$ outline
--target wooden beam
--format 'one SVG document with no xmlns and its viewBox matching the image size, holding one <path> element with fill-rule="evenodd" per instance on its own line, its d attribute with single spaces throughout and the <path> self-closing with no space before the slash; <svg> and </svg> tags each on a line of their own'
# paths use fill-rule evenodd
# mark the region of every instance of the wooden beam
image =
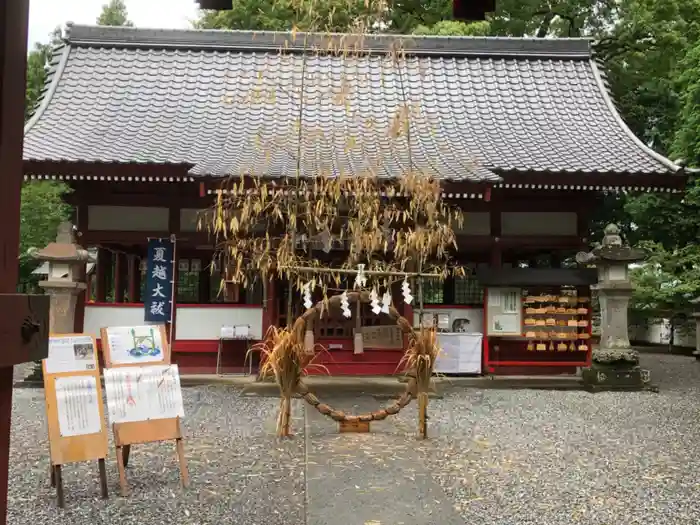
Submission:
<svg viewBox="0 0 700 525">
<path fill-rule="evenodd" d="M 170 238 L 170 232 L 164 231 L 144 231 L 140 232 L 126 231 L 115 231 L 91 230 L 84 233 L 82 236 L 83 241 L 88 245 L 110 244 L 133 245 L 146 245 L 148 238 Z M 197 247 L 201 246 L 214 247 L 214 242 L 208 238 L 207 232 L 182 232 L 177 235 L 178 243 L 187 247 Z"/>
</svg>

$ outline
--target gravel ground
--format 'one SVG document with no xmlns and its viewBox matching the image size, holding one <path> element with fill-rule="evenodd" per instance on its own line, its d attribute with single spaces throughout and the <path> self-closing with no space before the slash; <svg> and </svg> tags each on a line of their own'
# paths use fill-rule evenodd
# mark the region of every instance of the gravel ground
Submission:
<svg viewBox="0 0 700 525">
<path fill-rule="evenodd" d="M 662 388 L 661 393 L 599 393 L 523 390 L 516 391 L 466 390 L 430 402 L 430 443 L 420 446 L 422 457 L 467 523 L 496 525 L 517 524 L 664 525 L 700 523 L 700 507 L 696 502 L 700 483 L 700 364 L 683 356 L 643 356 L 643 365 L 652 369 L 652 377 Z M 415 410 L 400 414 L 400 420 L 407 426 L 415 426 Z"/>
<path fill-rule="evenodd" d="M 223 525 L 227 524 L 302 525 L 304 521 L 304 437 L 280 443 L 274 437 L 276 400 L 241 397 L 236 390 L 224 387 L 184 388 L 186 436 L 186 449 L 192 488 L 183 492 L 179 487 L 179 475 L 173 442 L 133 446 L 128 471 L 131 494 L 127 499 L 118 497 L 118 476 L 111 445 L 107 466 L 110 495 L 108 500 L 100 500 L 97 462 L 66 465 L 63 476 L 66 496 L 66 510 L 56 508 L 55 490 L 50 488 L 48 449 L 43 390 L 14 389 L 8 524 L 16 525 L 52 525 L 143 524 Z M 303 421 L 296 419 L 293 425 L 303 435 Z M 294 408 L 295 415 L 303 420 L 303 411 L 298 404 Z"/>
<path fill-rule="evenodd" d="M 452 506 L 469 525 L 556 525 L 563 524 L 612 525 L 668 525 L 700 523 L 700 507 L 695 503 L 700 485 L 700 363 L 683 356 L 642 355 L 662 393 L 598 393 L 516 390 L 463 390 L 430 402 L 430 441 L 416 442 L 416 405 L 411 405 L 390 424 L 380 428 L 414 448 L 418 471 L 430 472 L 446 495 L 440 501 Z M 128 474 L 133 494 L 127 498 L 118 497 L 118 479 L 112 453 L 108 461 L 110 500 L 100 501 L 96 464 L 77 464 L 64 468 L 67 510 L 56 509 L 55 494 L 48 484 L 48 452 L 42 390 L 15 389 L 8 524 L 96 525 L 101 523 L 210 525 L 229 524 L 302 525 L 305 519 L 304 438 L 304 411 L 298 401 L 293 408 L 296 439 L 280 443 L 273 436 L 277 399 L 241 397 L 236 390 L 220 387 L 185 389 L 188 458 L 192 484 L 189 491 L 180 492 L 173 444 L 134 446 Z M 308 446 L 321 449 L 326 440 L 340 439 L 329 426 L 327 437 L 315 422 Z M 395 492 L 388 489 L 381 498 L 388 504 L 402 496 L 402 483 L 396 483 Z M 353 490 L 336 496 L 354 504 Z M 367 454 L 360 447 L 350 447 L 346 453 Z"/>
</svg>

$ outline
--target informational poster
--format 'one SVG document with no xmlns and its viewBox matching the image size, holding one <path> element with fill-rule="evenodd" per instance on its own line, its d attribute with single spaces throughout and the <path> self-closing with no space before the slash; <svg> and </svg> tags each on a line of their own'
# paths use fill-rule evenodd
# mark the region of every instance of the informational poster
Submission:
<svg viewBox="0 0 700 525">
<path fill-rule="evenodd" d="M 133 364 L 162 362 L 164 358 L 163 343 L 159 324 L 147 326 L 121 327 L 108 327 L 106 331 L 109 345 L 112 364 Z"/>
<path fill-rule="evenodd" d="M 98 390 L 95 376 L 67 376 L 55 378 L 55 386 L 59 427 L 61 437 L 67 437 L 100 433 L 102 429 L 102 421 L 100 415 Z"/>
<path fill-rule="evenodd" d="M 97 369 L 97 363 L 94 344 L 93 340 L 91 336 L 52 336 L 49 340 L 49 353 L 45 362 L 47 374 L 52 374 L 66 372 L 72 372 L 93 371 Z"/>
<path fill-rule="evenodd" d="M 184 419 L 184 409 L 180 384 L 179 371 L 177 365 L 162 365 L 158 366 L 130 367 L 105 369 L 104 373 L 109 419 L 110 423 L 123 423 L 180 417 Z"/>
</svg>

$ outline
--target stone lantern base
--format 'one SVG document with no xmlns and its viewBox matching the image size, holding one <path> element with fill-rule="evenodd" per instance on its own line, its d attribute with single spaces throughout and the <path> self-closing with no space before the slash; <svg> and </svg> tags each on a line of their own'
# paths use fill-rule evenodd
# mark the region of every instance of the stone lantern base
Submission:
<svg viewBox="0 0 700 525">
<path fill-rule="evenodd" d="M 639 366 L 639 356 L 636 350 L 630 348 L 626 349 L 601 349 L 593 351 L 593 362 L 591 367 L 582 371 L 582 377 L 585 389 L 590 392 L 613 391 L 651 391 L 658 392 L 658 387 L 651 384 L 651 378 L 649 370 L 644 369 Z"/>
</svg>

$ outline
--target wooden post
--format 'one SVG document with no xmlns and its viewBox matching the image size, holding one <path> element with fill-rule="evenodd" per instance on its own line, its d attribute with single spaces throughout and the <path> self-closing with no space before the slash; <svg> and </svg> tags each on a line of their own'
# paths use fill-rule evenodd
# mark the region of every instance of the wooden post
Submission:
<svg viewBox="0 0 700 525">
<path fill-rule="evenodd" d="M 502 265 L 502 248 L 500 244 L 500 238 L 502 234 L 500 201 L 497 201 L 499 205 L 490 210 L 490 227 L 492 240 L 490 258 L 490 264 L 491 268 L 500 268 Z"/>
<path fill-rule="evenodd" d="M 419 417 L 419 439 L 427 439 L 428 435 L 427 413 L 428 399 L 428 394 L 424 392 L 420 392 L 418 395 Z"/>
<path fill-rule="evenodd" d="M 128 255 L 127 269 L 128 291 L 128 302 L 133 303 L 138 303 L 140 300 L 140 278 L 141 274 L 137 256 L 133 254 Z"/>
<path fill-rule="evenodd" d="M 125 282 L 125 278 L 127 274 L 125 262 L 125 255 L 121 253 L 114 253 L 114 303 L 124 303 Z"/>
<path fill-rule="evenodd" d="M 0 0 L 0 158 L 2 190 L 0 195 L 0 246 L 3 255 L 0 259 L 0 293 L 17 293 L 18 268 L 21 184 L 23 177 L 23 163 L 22 156 L 25 96 L 28 17 L 28 0 Z M 0 524 L 6 524 L 10 439 L 12 408 L 13 366 L 0 367 Z M 7 355 L 20 354 L 20 349 L 11 347 L 15 343 L 7 343 L 3 351 Z"/>
<path fill-rule="evenodd" d="M 111 264 L 110 252 L 105 249 L 100 247 L 98 250 L 97 261 L 95 273 L 96 285 L 96 302 L 101 303 L 106 302 L 107 292 L 108 288 L 107 281 Z"/>
</svg>

